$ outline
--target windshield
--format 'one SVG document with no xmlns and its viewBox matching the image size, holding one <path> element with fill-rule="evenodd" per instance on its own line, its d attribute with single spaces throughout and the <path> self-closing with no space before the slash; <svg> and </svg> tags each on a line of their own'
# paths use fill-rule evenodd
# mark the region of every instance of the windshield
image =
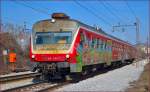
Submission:
<svg viewBox="0 0 150 92">
<path fill-rule="evenodd" d="M 71 44 L 72 36 L 72 32 L 45 32 L 47 33 L 43 32 L 45 33 L 38 32 L 37 34 L 36 32 L 35 43 L 40 45 L 43 44 Z"/>
</svg>

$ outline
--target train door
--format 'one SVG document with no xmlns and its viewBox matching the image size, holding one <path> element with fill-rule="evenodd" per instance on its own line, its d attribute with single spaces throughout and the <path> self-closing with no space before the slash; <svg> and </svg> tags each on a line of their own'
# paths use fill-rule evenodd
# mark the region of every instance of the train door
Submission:
<svg viewBox="0 0 150 92">
<path fill-rule="evenodd" d="M 117 45 L 115 41 L 113 41 L 112 44 L 113 45 L 112 48 L 112 58 L 113 60 L 111 61 L 116 61 L 117 59 Z"/>
<path fill-rule="evenodd" d="M 104 41 L 102 38 L 101 43 L 101 59 L 103 63 L 105 61 L 104 56 L 105 56 L 104 53 L 104 44 L 105 46 Z"/>
<path fill-rule="evenodd" d="M 112 41 L 111 40 L 107 40 L 107 62 L 111 62 L 112 60 Z"/>
<path fill-rule="evenodd" d="M 99 61 L 99 49 L 98 51 L 99 47 L 99 38 L 97 37 L 95 37 L 94 44 L 94 64 L 97 64 Z"/>
<path fill-rule="evenodd" d="M 93 35 L 91 35 L 91 46 L 90 50 L 91 60 L 91 64 L 95 63 L 94 62 L 94 58 L 95 48 L 95 39 Z"/>
<path fill-rule="evenodd" d="M 87 65 L 88 63 L 88 59 L 89 55 L 88 54 L 89 50 L 88 39 L 86 34 L 84 33 L 86 32 L 82 32 L 81 34 L 80 32 L 80 43 L 79 43 L 82 49 L 82 55 L 81 53 L 82 57 L 82 63 L 83 65 Z"/>
<path fill-rule="evenodd" d="M 78 47 L 77 45 L 77 51 L 78 55 L 76 57 L 76 67 L 72 69 L 75 69 L 72 71 L 77 72 L 81 72 L 82 71 L 83 61 L 83 50 L 85 49 L 83 49 L 85 41 L 85 36 L 81 30 L 79 33 L 78 39 L 79 39 Z"/>
<path fill-rule="evenodd" d="M 102 38 L 99 38 L 99 50 L 98 48 L 99 54 L 99 60 L 102 64 L 103 60 L 103 42 Z"/>
</svg>

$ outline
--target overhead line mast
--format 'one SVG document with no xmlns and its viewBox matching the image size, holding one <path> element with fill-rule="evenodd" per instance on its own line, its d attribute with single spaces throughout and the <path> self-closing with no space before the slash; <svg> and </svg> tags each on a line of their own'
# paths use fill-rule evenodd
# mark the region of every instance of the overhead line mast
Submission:
<svg viewBox="0 0 150 92">
<path fill-rule="evenodd" d="M 115 31 L 115 28 L 120 27 L 124 27 L 122 28 L 127 27 L 134 27 L 135 25 L 136 29 L 136 44 L 138 45 L 140 42 L 140 34 L 139 36 L 140 32 L 139 34 L 140 26 L 139 19 L 137 18 L 135 23 L 133 24 L 120 25 L 117 25 L 113 26 L 113 31 Z"/>
<path fill-rule="evenodd" d="M 148 29 L 149 33 L 148 37 L 149 39 L 148 43 L 149 51 L 149 55 L 148 58 L 150 63 L 150 0 L 148 0 L 148 8 L 149 6 L 148 10 L 149 14 L 148 12 L 149 19 L 148 17 L 149 20 L 148 23 L 149 21 L 148 25 L 149 23 Z"/>
</svg>

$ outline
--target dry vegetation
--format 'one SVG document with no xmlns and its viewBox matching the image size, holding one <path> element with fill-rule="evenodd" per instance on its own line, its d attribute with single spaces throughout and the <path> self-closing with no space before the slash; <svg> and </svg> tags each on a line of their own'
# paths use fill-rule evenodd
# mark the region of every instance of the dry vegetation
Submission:
<svg viewBox="0 0 150 92">
<path fill-rule="evenodd" d="M 145 67 L 144 71 L 143 72 L 138 80 L 131 83 L 131 88 L 128 88 L 126 92 L 150 92 L 150 63 L 148 63 Z"/>
<path fill-rule="evenodd" d="M 26 54 L 24 53 L 19 45 L 15 39 L 11 34 L 12 33 L 5 32 L 1 33 L 0 34 L 0 74 L 3 74 L 12 72 L 10 69 L 8 60 L 8 56 L 6 56 L 7 58 L 7 62 L 5 63 L 3 58 L 5 57 L 2 55 L 2 51 L 5 49 L 15 48 L 17 55 L 16 68 L 24 69 L 28 67 L 28 63 L 27 65 L 28 61 L 28 55 L 26 55 L 27 53 Z"/>
</svg>

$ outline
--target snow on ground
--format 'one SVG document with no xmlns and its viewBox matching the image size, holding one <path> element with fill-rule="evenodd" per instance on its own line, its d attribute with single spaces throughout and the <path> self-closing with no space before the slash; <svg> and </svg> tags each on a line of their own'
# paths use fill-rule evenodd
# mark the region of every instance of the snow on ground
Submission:
<svg viewBox="0 0 150 92">
<path fill-rule="evenodd" d="M 0 77 L 4 77 L 15 76 L 24 74 L 35 73 L 30 71 L 25 71 L 25 72 L 13 73 L 2 75 L 0 75 Z"/>
<path fill-rule="evenodd" d="M 6 83 L 8 82 L 1 84 L 0 82 L 0 91 L 3 90 L 4 90 L 16 87 L 26 85 L 32 84 L 34 82 L 32 80 L 34 79 L 33 78 L 22 80 L 18 81 L 9 83 L 11 82 Z M 33 73 L 35 72 L 27 71 L 26 72 L 12 73 L 4 75 L 0 75 L 0 78 L 12 76 L 22 75 L 25 74 Z"/>
<path fill-rule="evenodd" d="M 147 60 L 144 60 L 140 61 L 141 62 L 131 64 L 118 69 L 113 70 L 103 74 L 98 75 L 94 77 L 81 81 L 78 83 L 76 83 L 64 86 L 64 87 L 54 90 L 57 91 L 123 91 L 131 85 L 129 83 L 134 81 L 137 80 L 144 69 L 144 66 L 148 63 Z"/>
<path fill-rule="evenodd" d="M 0 85 L 0 91 L 3 90 L 14 88 L 19 86 L 30 85 L 28 84 L 33 84 L 32 80 L 34 79 L 26 79 L 24 80 L 18 81 L 10 83 L 7 83 Z"/>
</svg>

